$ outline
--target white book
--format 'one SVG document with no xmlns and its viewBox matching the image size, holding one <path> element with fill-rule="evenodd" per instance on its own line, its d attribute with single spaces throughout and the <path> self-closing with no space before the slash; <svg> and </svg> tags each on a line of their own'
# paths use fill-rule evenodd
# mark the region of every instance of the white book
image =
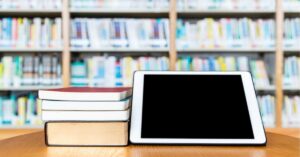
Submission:
<svg viewBox="0 0 300 157">
<path fill-rule="evenodd" d="M 130 110 L 128 109 L 129 110 L 119 111 L 47 111 L 43 110 L 42 113 L 42 120 L 47 121 L 127 121 L 129 120 Z"/>
<path fill-rule="evenodd" d="M 67 87 L 69 88 L 64 88 L 45 90 L 39 90 L 38 95 L 39 95 L 39 99 L 54 100 L 64 100 L 69 101 L 67 100 L 74 101 L 118 101 L 126 98 L 130 96 L 131 96 L 132 90 L 131 88 L 121 88 L 123 87 L 117 88 L 99 88 L 79 87 Z"/>
<path fill-rule="evenodd" d="M 87 101 L 58 101 L 42 100 L 42 110 L 49 110 L 72 111 L 95 111 L 99 110 L 103 111 L 124 110 L 128 109 L 128 108 L 130 104 L 130 100 L 128 99 L 123 99 L 125 100 L 117 101 L 99 101 L 95 102 Z"/>
</svg>

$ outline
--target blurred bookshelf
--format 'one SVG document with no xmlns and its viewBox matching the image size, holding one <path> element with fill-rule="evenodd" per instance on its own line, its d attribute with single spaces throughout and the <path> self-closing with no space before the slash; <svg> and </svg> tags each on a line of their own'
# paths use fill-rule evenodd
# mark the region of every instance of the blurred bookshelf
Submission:
<svg viewBox="0 0 300 157">
<path fill-rule="evenodd" d="M 130 86 L 131 75 L 134 70 L 187 70 L 202 71 L 213 70 L 221 71 L 244 70 L 252 72 L 259 100 L 265 126 L 275 128 L 300 127 L 300 122 L 296 120 L 300 117 L 300 103 L 297 98 L 300 94 L 300 83 L 294 81 L 300 78 L 300 63 L 298 59 L 300 52 L 299 44 L 300 40 L 300 0 L 222 0 L 218 1 L 210 0 L 105 0 L 45 0 L 37 1 L 23 0 L 5 1 L 0 1 L 0 26 L 6 25 L 15 19 L 22 25 L 25 21 L 29 21 L 27 25 L 16 28 L 26 29 L 31 32 L 26 37 L 19 40 L 19 36 L 0 35 L 0 55 L 0 100 L 2 107 L 2 116 L 5 108 L 2 101 L 13 100 L 13 107 L 23 109 L 25 103 L 31 102 L 36 98 L 38 89 L 45 89 L 72 86 Z M 0 125 L 0 129 L 9 128 L 38 128 L 42 126 L 28 121 L 23 117 L 22 122 Z M 22 111 L 22 116 L 28 111 L 34 117 L 39 117 L 38 105 L 30 110 Z M 99 74 L 102 70 L 115 73 L 114 82 L 106 81 L 113 77 Z M 37 64 L 24 68 L 25 57 L 28 61 L 40 58 Z M 14 66 L 23 67 L 18 70 L 9 71 L 3 69 Z M 2 30 L 0 34 L 7 30 L 14 34 L 15 24 L 10 24 L 13 28 Z M 10 79 L 17 80 L 17 84 L 10 83 L 5 85 L 2 83 Z M 23 76 L 35 78 L 31 83 L 23 80 Z M 49 67 L 34 71 L 36 65 Z M 248 58 L 246 65 L 241 63 L 244 57 Z M 15 117 L 20 117 L 19 113 L 12 111 Z M 50 56 L 50 61 L 42 56 Z M 60 65 L 53 69 L 56 63 Z M 35 35 L 38 31 L 42 35 Z M 297 107 L 297 111 L 290 109 Z M 49 81 L 43 82 L 43 78 Z"/>
</svg>

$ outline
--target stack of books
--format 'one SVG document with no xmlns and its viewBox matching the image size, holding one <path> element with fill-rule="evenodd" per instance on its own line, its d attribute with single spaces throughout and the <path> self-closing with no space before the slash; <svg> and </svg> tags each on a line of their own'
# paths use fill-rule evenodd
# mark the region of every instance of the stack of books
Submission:
<svg viewBox="0 0 300 157">
<path fill-rule="evenodd" d="M 42 101 L 42 120 L 46 122 L 45 126 L 46 144 L 52 146 L 61 146 L 65 145 L 70 146 L 114 146 L 127 145 L 128 141 L 128 122 L 130 114 L 130 108 L 129 104 L 131 93 L 131 88 L 100 88 L 78 87 L 70 87 L 68 88 L 64 88 L 48 90 L 39 90 L 39 97 Z"/>
<path fill-rule="evenodd" d="M 46 54 L 40 55 L 42 54 L 36 55 L 30 54 L 18 56 L 14 55 L 4 55 L 0 60 L 0 87 L 9 87 L 32 86 L 45 86 L 62 85 L 62 72 L 61 59 L 60 55 L 54 53 L 52 54 Z"/>
</svg>

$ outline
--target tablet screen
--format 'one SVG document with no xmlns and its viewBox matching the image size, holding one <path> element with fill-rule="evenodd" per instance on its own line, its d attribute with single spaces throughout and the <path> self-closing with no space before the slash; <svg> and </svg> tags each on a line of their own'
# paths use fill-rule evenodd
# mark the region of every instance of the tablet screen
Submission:
<svg viewBox="0 0 300 157">
<path fill-rule="evenodd" d="M 241 75 L 170 75 L 146 74 L 144 77 L 144 93 L 143 100 L 141 138 L 175 138 L 193 139 L 197 138 L 202 139 L 254 139 L 247 103 L 242 81 Z"/>
</svg>

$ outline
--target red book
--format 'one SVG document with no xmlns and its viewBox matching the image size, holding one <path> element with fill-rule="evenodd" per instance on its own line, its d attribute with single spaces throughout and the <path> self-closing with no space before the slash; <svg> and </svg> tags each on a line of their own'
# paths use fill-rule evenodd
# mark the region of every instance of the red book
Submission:
<svg viewBox="0 0 300 157">
<path fill-rule="evenodd" d="M 50 89 L 46 90 L 39 90 L 38 95 L 39 95 L 39 99 L 52 100 L 77 101 L 119 101 L 128 97 L 131 96 L 132 90 L 132 88 L 126 87 L 106 88 L 85 87 L 69 87 L 67 88 Z"/>
</svg>

